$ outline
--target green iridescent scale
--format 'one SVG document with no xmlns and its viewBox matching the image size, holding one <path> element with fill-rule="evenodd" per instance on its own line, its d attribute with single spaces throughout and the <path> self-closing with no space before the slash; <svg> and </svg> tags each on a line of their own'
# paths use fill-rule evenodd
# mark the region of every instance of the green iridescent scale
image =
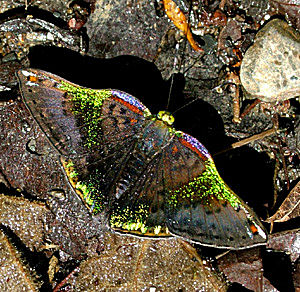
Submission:
<svg viewBox="0 0 300 292">
<path fill-rule="evenodd" d="M 111 97 L 112 93 L 110 90 L 96 90 L 79 87 L 73 85 L 69 83 L 62 81 L 58 87 L 62 90 L 66 91 L 71 98 L 72 106 L 72 112 L 80 119 L 79 123 L 85 126 L 86 134 L 87 132 L 86 143 L 86 147 L 90 147 L 101 144 L 101 138 L 100 140 L 99 135 L 101 128 L 101 112 L 104 100 L 107 98 Z"/>
<path fill-rule="evenodd" d="M 175 190 L 168 190 L 168 198 L 169 196 L 168 204 L 172 207 L 176 207 L 179 201 L 186 199 L 190 199 L 191 202 L 196 201 L 196 202 L 201 201 L 201 204 L 206 205 L 211 204 L 211 198 L 214 197 L 221 201 L 230 203 L 233 208 L 238 208 L 241 203 L 240 199 L 232 192 L 222 179 L 217 171 L 213 161 L 210 157 L 205 163 L 205 170 L 197 177 L 196 177 L 185 185 Z"/>
<path fill-rule="evenodd" d="M 85 178 L 81 178 L 74 164 L 71 160 L 67 161 L 61 158 L 62 164 L 71 183 L 74 189 L 81 198 L 85 203 L 86 205 L 91 211 L 95 215 L 104 210 L 106 202 L 105 201 L 105 196 L 101 192 L 99 184 L 99 174 L 97 168 L 92 172 Z"/>
</svg>

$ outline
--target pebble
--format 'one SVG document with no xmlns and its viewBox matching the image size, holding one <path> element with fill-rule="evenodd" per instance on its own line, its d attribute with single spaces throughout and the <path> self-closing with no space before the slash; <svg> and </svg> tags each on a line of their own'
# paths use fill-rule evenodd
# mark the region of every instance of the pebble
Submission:
<svg viewBox="0 0 300 292">
<path fill-rule="evenodd" d="M 284 21 L 279 19 L 274 19 L 265 25 L 257 34 L 254 43 L 246 52 L 242 61 L 240 75 L 241 82 L 246 91 L 250 94 L 252 98 L 258 98 L 265 102 L 274 102 L 286 100 L 300 95 L 300 34 Z"/>
</svg>

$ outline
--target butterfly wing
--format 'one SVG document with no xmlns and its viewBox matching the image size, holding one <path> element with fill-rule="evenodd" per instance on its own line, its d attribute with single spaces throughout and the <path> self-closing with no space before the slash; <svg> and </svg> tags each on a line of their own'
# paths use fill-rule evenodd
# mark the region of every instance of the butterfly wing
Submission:
<svg viewBox="0 0 300 292">
<path fill-rule="evenodd" d="M 203 170 L 204 166 L 199 156 L 194 155 L 175 138 L 175 134 L 165 125 L 160 121 L 155 120 L 152 124 L 148 124 L 144 129 L 144 133 L 136 149 L 139 153 L 139 159 L 144 167 L 139 170 L 138 175 L 133 178 L 127 190 L 116 203 L 110 218 L 111 226 L 118 231 L 150 236 L 169 236 L 170 234 L 166 224 L 166 210 L 168 202 L 166 190 L 177 187 L 182 184 L 187 183 L 194 177 L 200 174 Z M 143 154 L 141 159 L 141 149 L 143 149 Z M 132 210 L 137 210 L 133 214 Z M 132 173 L 127 170 L 126 173 Z M 142 214 L 137 217 L 136 214 Z"/>
<path fill-rule="evenodd" d="M 166 125 L 161 121 L 154 119 L 150 119 L 144 127 L 140 137 L 134 148 L 128 156 L 126 163 L 118 175 L 114 189 L 112 190 L 112 194 L 115 198 L 114 204 L 112 204 L 109 221 L 112 228 L 120 232 L 129 233 L 144 236 L 170 236 L 166 226 L 165 207 L 163 165 L 167 161 L 163 161 L 162 150 L 169 143 L 173 136 Z"/>
<path fill-rule="evenodd" d="M 68 156 L 74 154 L 80 155 L 84 150 L 81 144 L 82 138 L 74 116 L 71 111 L 69 99 L 65 94 L 65 91 L 59 90 L 58 85 L 63 79 L 46 72 L 30 69 L 18 71 L 17 75 L 19 79 L 20 88 L 24 102 L 29 110 L 44 132 L 49 140 L 60 153 Z"/>
<path fill-rule="evenodd" d="M 255 214 L 224 182 L 218 173 L 212 159 L 203 145 L 194 138 L 182 132 L 181 137 L 176 137 L 172 143 L 165 149 L 164 154 L 171 163 L 170 165 L 165 165 L 164 168 L 169 170 L 173 169 L 182 164 L 175 155 L 172 149 L 175 147 L 186 156 L 190 157 L 190 161 L 202 165 L 197 168 L 197 172 L 191 173 L 186 169 L 192 169 L 187 164 L 184 171 L 181 170 L 182 176 L 179 182 L 174 179 L 173 171 L 169 171 L 170 174 L 168 180 L 176 182 L 166 186 L 166 208 L 167 226 L 171 234 L 182 237 L 194 242 L 209 246 L 238 249 L 263 244 L 265 243 L 267 237 L 264 228 Z"/>
<path fill-rule="evenodd" d="M 118 231 L 144 236 L 167 236 L 172 234 L 203 245 L 235 249 L 243 248 L 266 243 L 266 234 L 263 227 L 254 213 L 239 197 L 235 195 L 219 176 L 212 159 L 205 147 L 194 138 L 184 133 L 173 132 L 162 125 L 160 121 L 155 121 L 143 127 L 143 134 L 131 156 L 128 158 L 127 165 L 120 174 L 120 180 L 128 181 L 126 175 L 132 179 L 126 185 L 126 190 L 120 194 L 111 209 L 110 223 L 112 228 Z M 148 141 L 153 141 L 150 147 Z M 112 193 L 117 194 L 117 190 Z"/>
<path fill-rule="evenodd" d="M 63 165 L 73 186 L 88 206 L 93 207 L 107 200 L 108 194 L 114 183 L 116 176 L 120 171 L 130 151 L 134 146 L 145 120 L 144 113 L 149 111 L 143 104 L 133 97 L 123 92 L 115 90 L 95 90 L 81 87 L 55 75 L 44 71 L 32 69 L 18 71 L 20 87 L 24 102 L 47 137 L 60 154 L 64 155 Z"/>
</svg>

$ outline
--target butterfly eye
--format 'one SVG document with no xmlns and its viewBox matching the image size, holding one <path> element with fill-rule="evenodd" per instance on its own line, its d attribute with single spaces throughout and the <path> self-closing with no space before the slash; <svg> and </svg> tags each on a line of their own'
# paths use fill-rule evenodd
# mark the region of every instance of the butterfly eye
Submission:
<svg viewBox="0 0 300 292">
<path fill-rule="evenodd" d="M 165 123 L 170 126 L 174 123 L 175 119 L 174 118 L 169 112 L 165 111 L 161 111 L 157 114 L 157 118 Z"/>
</svg>

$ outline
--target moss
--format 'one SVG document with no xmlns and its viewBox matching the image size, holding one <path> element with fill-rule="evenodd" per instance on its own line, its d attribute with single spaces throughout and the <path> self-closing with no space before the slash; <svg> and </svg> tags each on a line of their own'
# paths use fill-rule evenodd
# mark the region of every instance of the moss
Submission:
<svg viewBox="0 0 300 292">
<path fill-rule="evenodd" d="M 202 174 L 195 178 L 187 184 L 176 190 L 170 190 L 168 193 L 168 199 L 167 201 L 170 207 L 175 207 L 184 199 L 188 198 L 191 202 L 196 201 L 194 202 L 201 201 L 202 204 L 206 205 L 210 205 L 210 198 L 214 197 L 221 201 L 225 201 L 231 204 L 231 207 L 238 208 L 240 202 L 239 198 L 235 195 L 225 183 L 222 179 L 218 173 L 213 161 L 210 157 L 206 162 L 206 167 Z"/>
<path fill-rule="evenodd" d="M 111 90 L 96 90 L 85 88 L 79 87 L 63 81 L 59 88 L 62 90 L 66 91 L 71 98 L 72 106 L 72 110 L 75 115 L 84 126 L 86 134 L 86 138 L 85 145 L 90 148 L 91 147 L 99 144 L 101 140 L 99 136 L 100 131 L 101 113 L 102 108 L 104 100 L 112 95 Z"/>
</svg>

